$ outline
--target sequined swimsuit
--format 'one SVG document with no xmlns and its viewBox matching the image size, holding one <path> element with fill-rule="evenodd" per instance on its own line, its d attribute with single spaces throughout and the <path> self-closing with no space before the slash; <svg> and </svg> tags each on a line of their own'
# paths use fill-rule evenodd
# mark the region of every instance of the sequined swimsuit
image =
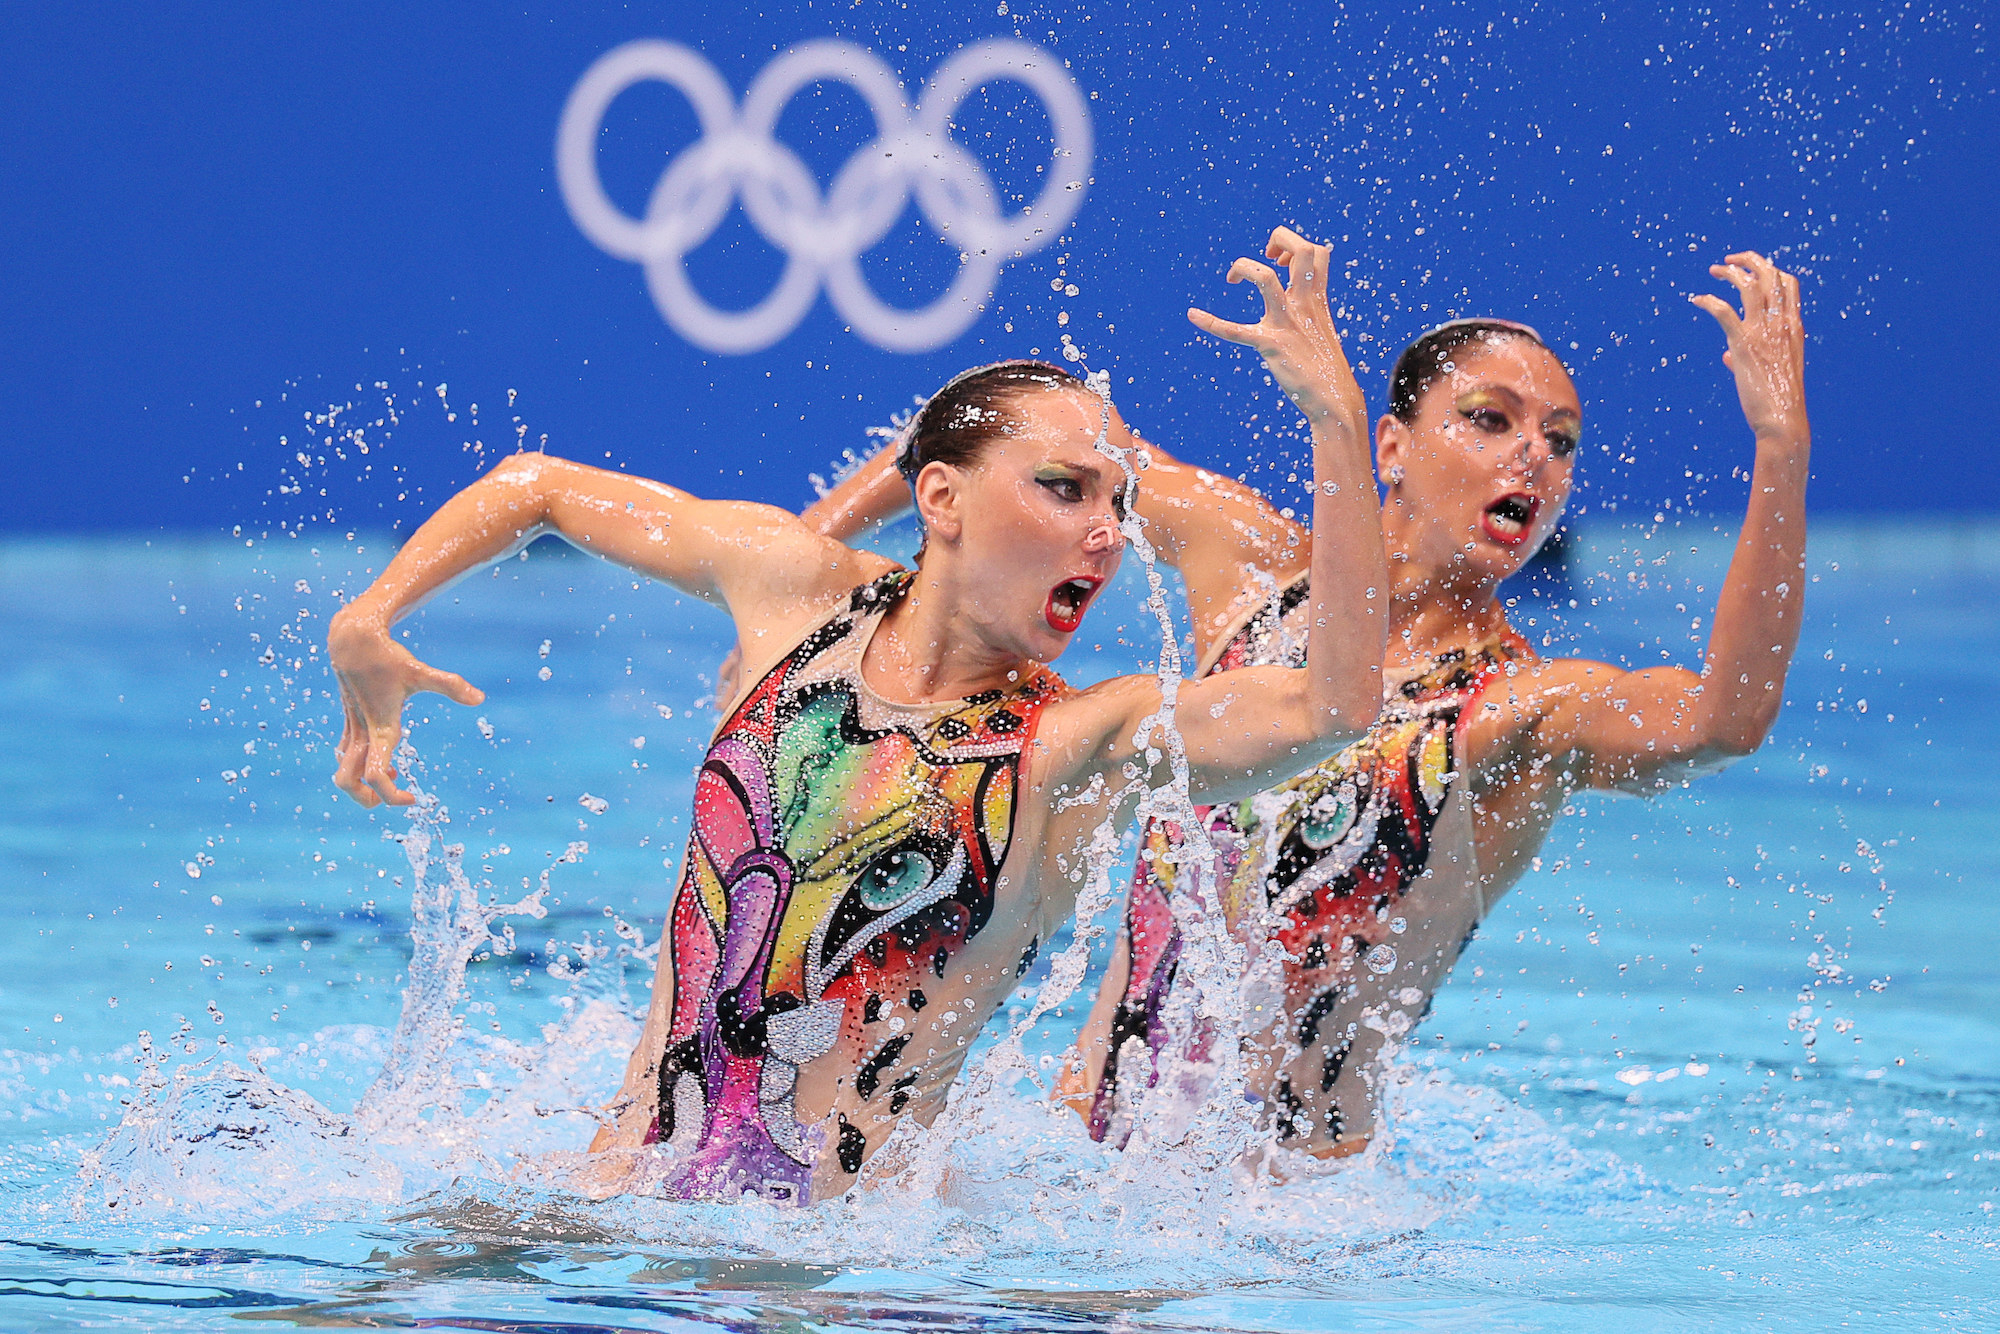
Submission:
<svg viewBox="0 0 2000 1334">
<path fill-rule="evenodd" d="M 884 701 L 861 683 L 861 658 L 876 625 L 908 588 L 912 575 L 898 571 L 855 590 L 846 608 L 811 633 L 755 686 L 719 728 L 697 778 L 692 830 L 670 918 L 674 994 L 671 1025 L 658 1073 L 658 1114 L 647 1140 L 672 1142 L 679 1152 L 667 1186 L 682 1197 L 738 1195 L 746 1189 L 779 1201 L 808 1202 L 814 1169 L 830 1151 L 845 1174 L 857 1173 L 869 1141 L 843 1113 L 835 1127 L 801 1126 L 793 1099 L 801 1067 L 833 1052 L 866 1103 L 900 1115 L 918 1078 L 908 1032 L 885 1038 L 880 1012 L 885 996 L 922 1008 L 922 983 L 944 976 L 947 962 L 987 924 L 1011 836 L 1022 760 L 1044 706 L 1064 690 L 1054 672 L 1038 667 L 1009 689 L 921 707 Z"/>
<path fill-rule="evenodd" d="M 1283 968 L 1287 1031 L 1280 1035 L 1298 1054 L 1271 1089 L 1282 1139 L 1308 1135 L 1310 1115 L 1293 1081 L 1310 1077 L 1320 1098 L 1331 1093 L 1349 1048 L 1348 1035 L 1320 1032 L 1330 1013 L 1353 993 L 1354 963 L 1392 935 L 1390 910 L 1428 869 L 1435 831 L 1456 779 L 1457 754 L 1477 696 L 1510 662 L 1533 659 L 1528 644 L 1510 631 L 1504 638 L 1437 657 L 1424 671 L 1387 693 L 1382 712 L 1367 733 L 1330 761 L 1270 791 L 1228 806 L 1196 808 L 1217 855 L 1213 866 L 1177 865 L 1168 856 L 1186 838 L 1183 829 L 1164 821 L 1147 828 L 1129 897 L 1124 925 L 1130 965 L 1126 987 L 1113 1017 L 1104 1071 L 1091 1107 L 1092 1137 L 1122 1140 L 1135 1089 L 1153 1086 L 1168 1034 L 1162 1019 L 1183 943 L 1168 901 L 1180 877 L 1193 872 L 1212 876 L 1226 917 L 1239 932 L 1258 921 L 1289 957 Z M 1308 585 L 1303 575 L 1262 606 L 1226 643 L 1207 672 L 1271 663 L 1304 665 Z"/>
</svg>

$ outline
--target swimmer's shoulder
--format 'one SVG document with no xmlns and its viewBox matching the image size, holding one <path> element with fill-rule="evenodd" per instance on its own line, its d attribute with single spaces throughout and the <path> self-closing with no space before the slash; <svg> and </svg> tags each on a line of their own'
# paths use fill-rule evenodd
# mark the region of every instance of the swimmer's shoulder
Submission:
<svg viewBox="0 0 2000 1334">
<path fill-rule="evenodd" d="M 898 562 L 874 552 L 857 550 L 814 530 L 793 513 L 774 506 L 744 506 L 755 511 L 756 540 L 759 548 L 754 566 L 761 593 L 774 597 L 795 597 L 815 601 L 843 597 L 856 588 L 903 569 Z"/>
</svg>

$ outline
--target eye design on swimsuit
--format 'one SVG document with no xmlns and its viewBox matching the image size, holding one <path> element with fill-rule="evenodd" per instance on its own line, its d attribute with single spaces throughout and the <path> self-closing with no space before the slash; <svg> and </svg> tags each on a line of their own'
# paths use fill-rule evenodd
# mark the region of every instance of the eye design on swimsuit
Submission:
<svg viewBox="0 0 2000 1334">
<path fill-rule="evenodd" d="M 948 859 L 914 849 L 898 849 L 875 860 L 813 933 L 807 961 L 807 986 L 817 995 L 870 943 L 924 910 L 949 898 L 959 890 L 968 862 L 963 845 L 953 845 Z"/>
<path fill-rule="evenodd" d="M 694 826 L 673 910 L 674 1012 L 660 1071 L 656 1138 L 672 1141 L 679 1154 L 666 1189 L 683 1196 L 734 1195 L 749 1187 L 796 1202 L 810 1198 L 813 1173 L 832 1148 L 842 1171 L 857 1173 L 868 1152 L 868 1135 L 848 1121 L 800 1123 L 795 1112 L 802 1070 L 838 1049 L 858 1072 L 850 1086 L 867 1099 L 881 1093 L 893 1117 L 909 1103 L 890 1092 L 929 1056 L 868 1027 L 881 1019 L 880 996 L 910 993 L 920 978 L 944 978 L 950 958 L 986 926 L 1011 835 L 1019 761 L 1042 707 L 1063 688 L 1053 673 L 1038 671 L 1006 690 L 923 708 L 881 701 L 859 682 L 860 660 L 873 628 L 909 586 L 913 576 L 898 572 L 855 591 L 848 609 L 811 634 L 749 691 L 720 729 L 697 780 Z"/>
<path fill-rule="evenodd" d="M 1353 825 L 1358 809 L 1355 786 L 1352 782 L 1342 782 L 1337 791 L 1322 795 L 1309 806 L 1299 824 L 1299 836 L 1306 845 L 1316 850 L 1323 850 L 1331 846 Z"/>
<path fill-rule="evenodd" d="M 879 911 L 887 911 L 933 880 L 935 869 L 930 857 L 918 850 L 900 850 L 874 862 L 862 876 L 858 886 L 859 897 L 866 907 Z"/>
</svg>

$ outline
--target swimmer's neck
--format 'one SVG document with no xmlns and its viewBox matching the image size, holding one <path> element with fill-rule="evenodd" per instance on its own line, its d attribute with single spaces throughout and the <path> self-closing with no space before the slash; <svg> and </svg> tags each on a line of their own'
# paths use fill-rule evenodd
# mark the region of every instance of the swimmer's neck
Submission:
<svg viewBox="0 0 2000 1334">
<path fill-rule="evenodd" d="M 1423 567 L 1408 552 L 1393 552 L 1390 559 L 1391 587 L 1391 617 L 1388 649 L 1390 660 L 1423 660 L 1492 640 L 1509 628 L 1496 594 L 1497 584 L 1477 577 L 1453 563 L 1440 567 Z"/>
<path fill-rule="evenodd" d="M 1036 665 L 1017 651 L 995 642 L 995 636 L 981 622 L 971 601 L 954 595 L 938 572 L 919 567 L 908 593 L 885 615 L 868 647 L 862 666 L 863 676 L 875 693 L 894 701 L 917 704 L 958 699 L 987 690 L 1009 688 Z"/>
</svg>

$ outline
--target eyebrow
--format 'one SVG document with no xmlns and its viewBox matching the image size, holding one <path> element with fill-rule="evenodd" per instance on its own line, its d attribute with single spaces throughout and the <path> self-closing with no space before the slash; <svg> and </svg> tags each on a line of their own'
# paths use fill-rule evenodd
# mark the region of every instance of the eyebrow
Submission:
<svg viewBox="0 0 2000 1334">
<path fill-rule="evenodd" d="M 1056 471 L 1068 474 L 1073 474 L 1092 483 L 1102 482 L 1105 475 L 1104 471 L 1096 465 L 1089 463 L 1069 463 L 1058 461 L 1047 461 L 1035 465 L 1035 472 L 1039 478 L 1046 471 Z"/>
<path fill-rule="evenodd" d="M 1467 399 L 1482 395 L 1491 395 L 1503 398 L 1518 406 L 1525 402 L 1518 393 L 1508 386 L 1501 384 L 1483 384 L 1464 391 L 1457 396 L 1455 403 L 1462 403 Z M 1550 408 L 1548 417 L 1580 422 L 1581 418 L 1580 412 L 1560 406 Z"/>
</svg>

